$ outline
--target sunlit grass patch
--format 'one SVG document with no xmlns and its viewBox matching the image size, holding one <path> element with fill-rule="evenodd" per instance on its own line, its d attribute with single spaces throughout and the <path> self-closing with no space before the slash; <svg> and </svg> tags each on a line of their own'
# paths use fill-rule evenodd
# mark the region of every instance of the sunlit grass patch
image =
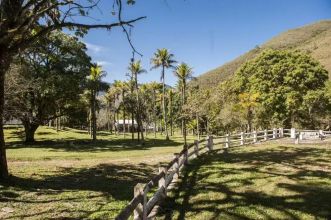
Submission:
<svg viewBox="0 0 331 220">
<path fill-rule="evenodd" d="M 246 146 L 229 149 L 227 153 L 220 150 L 202 156 L 197 160 L 192 161 L 181 177 L 177 189 L 172 192 L 162 208 L 160 219 L 213 219 L 331 219 L 331 144 L 327 140 L 324 144 L 306 145 L 282 144 L 278 142 L 265 143 L 252 146 Z"/>
</svg>

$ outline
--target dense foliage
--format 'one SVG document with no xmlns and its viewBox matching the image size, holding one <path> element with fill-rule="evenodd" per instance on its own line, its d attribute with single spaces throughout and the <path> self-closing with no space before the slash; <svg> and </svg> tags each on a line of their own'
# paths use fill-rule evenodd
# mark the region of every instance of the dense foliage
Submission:
<svg viewBox="0 0 331 220">
<path fill-rule="evenodd" d="M 27 142 L 34 142 L 34 133 L 37 127 L 57 118 L 75 111 L 80 105 L 80 95 L 86 86 L 86 77 L 88 76 L 90 67 L 90 58 L 86 53 L 86 48 L 84 44 L 78 41 L 78 39 L 60 32 L 53 32 L 52 34 L 38 41 L 27 50 L 20 54 L 7 76 L 5 90 L 6 94 L 5 109 L 5 115 L 8 119 L 13 118 L 21 120 L 25 128 Z"/>
<path fill-rule="evenodd" d="M 282 50 L 275 50 L 269 49 L 264 51 L 257 57 L 244 63 L 237 71 L 232 79 L 223 82 L 213 91 L 217 91 L 209 98 L 200 98 L 201 102 L 209 106 L 202 109 L 203 115 L 207 116 L 211 128 L 214 132 L 220 130 L 226 131 L 243 130 L 251 130 L 259 128 L 282 127 L 298 127 L 315 129 L 320 128 L 330 128 L 330 94 L 328 78 L 328 73 L 319 62 L 315 60 L 308 54 L 300 51 Z M 195 97 L 190 102 L 190 109 L 196 109 L 192 106 L 197 106 Z M 200 93 L 207 90 L 203 89 Z"/>
</svg>

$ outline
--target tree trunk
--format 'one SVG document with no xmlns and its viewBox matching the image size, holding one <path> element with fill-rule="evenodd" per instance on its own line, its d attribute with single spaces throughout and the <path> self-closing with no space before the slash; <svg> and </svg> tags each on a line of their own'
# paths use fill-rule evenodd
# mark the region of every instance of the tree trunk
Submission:
<svg viewBox="0 0 331 220">
<path fill-rule="evenodd" d="M 111 131 L 111 127 L 110 125 L 111 121 L 110 123 L 111 119 L 110 114 L 110 109 L 108 105 L 107 107 L 107 130 L 110 131 Z"/>
<path fill-rule="evenodd" d="M 96 96 L 95 91 L 92 91 L 92 140 L 95 141 L 96 141 Z"/>
<path fill-rule="evenodd" d="M 186 149 L 187 141 L 187 136 L 186 138 L 187 134 L 186 125 L 186 120 L 185 115 L 181 116 L 183 117 L 182 123 L 183 127 L 183 132 L 184 142 L 184 146 Z M 186 86 L 184 81 L 182 91 L 182 114 L 183 112 L 183 107 L 185 103 L 185 94 Z"/>
<path fill-rule="evenodd" d="M 126 114 L 125 116 L 126 111 L 125 113 L 125 108 L 123 105 L 123 138 L 125 138 L 126 126 L 125 128 L 126 124 L 125 120 Z"/>
<path fill-rule="evenodd" d="M 146 122 L 145 131 L 145 136 L 147 139 L 148 131 L 148 124 Z"/>
<path fill-rule="evenodd" d="M 6 54 L 2 52 L 0 52 L 0 180 L 6 179 L 8 176 L 8 170 L 6 154 L 6 150 L 4 136 L 3 123 L 4 103 L 4 94 L 5 96 L 4 88 L 5 74 L 9 68 L 10 66 L 10 61 L 11 59 L 9 54 Z"/>
<path fill-rule="evenodd" d="M 35 142 L 34 136 L 36 131 L 39 126 L 39 124 L 33 124 L 28 121 L 24 121 L 26 122 L 23 122 L 25 135 L 25 142 L 26 144 L 30 144 Z"/>
<path fill-rule="evenodd" d="M 125 138 L 126 129 L 125 124 L 126 126 L 125 119 L 126 115 L 125 106 L 124 98 L 125 96 L 125 92 L 123 88 L 122 91 L 122 97 L 123 111 L 123 138 Z"/>
<path fill-rule="evenodd" d="M 200 140 L 200 134 L 199 121 L 199 116 L 200 115 L 196 114 L 197 126 L 197 132 L 198 140 Z"/>
<path fill-rule="evenodd" d="M 137 74 L 135 74 L 135 88 L 136 92 L 137 108 L 137 116 L 138 132 L 138 142 L 140 139 L 140 134 L 141 136 L 141 141 L 144 142 L 143 125 L 142 126 L 141 113 L 140 100 L 139 96 L 138 83 L 137 78 Z"/>
<path fill-rule="evenodd" d="M 153 101 L 154 105 L 153 108 L 153 112 L 154 128 L 154 137 L 156 138 L 157 121 L 156 116 L 156 92 L 154 89 L 153 94 Z"/>
<path fill-rule="evenodd" d="M 131 128 L 132 140 L 134 140 L 134 130 L 135 132 L 134 123 L 134 105 L 135 104 L 131 103 L 131 121 L 132 119 L 131 124 Z M 131 94 L 133 97 L 133 91 L 134 93 L 133 89 L 134 91 L 134 86 L 132 82 L 133 78 L 133 76 L 131 76 Z"/>
<path fill-rule="evenodd" d="M 170 97 L 169 102 L 169 108 L 170 122 L 170 135 L 173 136 L 173 123 L 172 108 L 172 97 Z"/>
<path fill-rule="evenodd" d="M 163 109 L 164 121 L 164 125 L 166 137 L 166 140 L 169 140 L 169 138 L 167 126 L 167 117 L 166 112 L 165 95 L 165 70 L 163 65 L 162 68 L 162 83 L 163 85 L 162 90 L 163 94 L 162 99 Z"/>
<path fill-rule="evenodd" d="M 208 116 L 206 119 L 206 134 L 208 134 L 209 136 L 210 131 L 209 133 L 209 129 Z"/>
</svg>

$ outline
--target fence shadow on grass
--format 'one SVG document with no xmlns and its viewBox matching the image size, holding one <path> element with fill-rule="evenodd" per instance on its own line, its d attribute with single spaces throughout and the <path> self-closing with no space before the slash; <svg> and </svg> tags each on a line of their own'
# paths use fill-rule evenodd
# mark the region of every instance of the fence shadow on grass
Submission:
<svg viewBox="0 0 331 220">
<path fill-rule="evenodd" d="M 269 149 L 257 150 L 253 148 L 243 151 L 231 149 L 226 153 L 219 151 L 203 155 L 197 160 L 193 161 L 184 171 L 178 187 L 162 206 L 160 218 L 169 219 L 252 219 L 258 218 L 263 219 L 302 219 L 303 217 L 329 219 L 331 218 L 331 176 L 330 165 L 330 161 L 326 161 L 331 156 L 331 150 L 311 147 L 291 147 L 280 146 Z"/>
<path fill-rule="evenodd" d="M 11 177 L 7 183 L 2 184 L 0 196 L 0 203 L 5 202 L 20 204 L 31 204 L 33 208 L 43 204 L 47 204 L 51 207 L 58 203 L 62 204 L 71 203 L 75 204 L 85 200 L 95 200 L 94 206 L 102 208 L 102 213 L 118 213 L 122 207 L 118 205 L 114 207 L 103 208 L 99 205 L 103 202 L 105 207 L 109 203 L 123 201 L 123 206 L 132 199 L 133 193 L 133 187 L 139 182 L 147 182 L 155 172 L 156 168 L 150 165 L 144 164 L 139 164 L 135 165 L 129 164 L 124 165 L 103 164 L 90 168 L 65 168 L 60 172 L 45 176 L 38 176 L 30 178 L 15 177 Z M 68 216 L 60 219 L 70 219 L 69 217 L 80 213 L 78 219 L 87 218 L 90 214 L 99 211 L 97 210 L 92 211 L 72 209 L 68 208 L 67 210 L 50 210 L 50 213 L 35 213 L 35 215 L 51 216 L 51 212 L 64 212 Z M 30 213 L 14 214 L 13 218 L 22 218 L 29 217 Z M 27 193 L 35 196 L 29 197 L 23 196 Z"/>
<path fill-rule="evenodd" d="M 13 141 L 7 144 L 7 149 L 32 148 L 50 148 L 55 150 L 59 150 L 81 152 L 93 152 L 114 151 L 137 150 L 144 150 L 149 149 L 153 147 L 162 147 L 179 146 L 183 144 L 179 141 L 173 140 L 151 139 L 145 139 L 144 145 L 136 140 L 132 140 L 128 139 L 120 138 L 106 140 L 104 139 L 98 140 L 94 142 L 89 139 L 72 139 L 68 138 L 64 140 L 56 140 L 54 141 L 50 140 L 36 141 L 35 143 L 27 145 L 22 141 Z"/>
</svg>

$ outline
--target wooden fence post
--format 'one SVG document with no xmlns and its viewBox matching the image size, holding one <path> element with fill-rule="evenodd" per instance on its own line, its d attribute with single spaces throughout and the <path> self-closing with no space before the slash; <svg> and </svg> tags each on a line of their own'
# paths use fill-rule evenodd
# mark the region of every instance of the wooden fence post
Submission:
<svg viewBox="0 0 331 220">
<path fill-rule="evenodd" d="M 279 128 L 279 137 L 282 138 L 284 137 L 284 129 L 283 128 Z"/>
<path fill-rule="evenodd" d="M 207 146 L 209 151 L 213 150 L 213 136 L 211 135 L 209 136 L 208 137 L 208 142 Z"/>
<path fill-rule="evenodd" d="M 267 141 L 268 139 L 268 130 L 264 130 L 264 140 Z"/>
<path fill-rule="evenodd" d="M 257 131 L 253 131 L 253 143 L 256 143 L 257 141 Z"/>
<path fill-rule="evenodd" d="M 134 220 L 139 220 L 143 219 L 141 217 L 143 213 L 143 206 L 144 205 L 140 204 L 135 208 L 134 213 Z M 135 197 L 143 193 L 143 189 L 144 187 L 142 183 L 138 183 L 134 188 L 134 197 Z"/>
<path fill-rule="evenodd" d="M 226 134 L 225 141 L 225 148 L 229 148 L 230 146 L 230 138 L 229 134 Z"/>
<path fill-rule="evenodd" d="M 164 193 L 165 197 L 167 194 L 167 190 L 165 180 L 167 172 L 167 170 L 166 166 L 159 165 L 159 173 L 162 173 L 163 171 L 164 174 L 162 178 L 158 181 L 158 187 L 161 188 L 163 186 L 165 190 L 164 189 Z"/>
<path fill-rule="evenodd" d="M 277 137 L 277 129 L 275 128 L 273 128 L 273 139 L 276 139 Z"/>
<path fill-rule="evenodd" d="M 290 136 L 293 140 L 294 139 L 296 138 L 296 129 L 295 128 L 291 128 L 291 129 L 290 133 L 291 131 Z"/>
<path fill-rule="evenodd" d="M 194 142 L 194 151 L 197 158 L 199 155 L 199 142 L 200 141 L 196 140 Z"/>
<path fill-rule="evenodd" d="M 143 211 L 142 220 L 147 220 L 147 204 L 148 200 L 147 195 L 149 191 L 150 190 L 148 186 L 143 190 L 143 205 L 142 203 Z"/>
<path fill-rule="evenodd" d="M 241 132 L 240 135 L 240 145 L 244 145 L 244 132 Z"/>
<path fill-rule="evenodd" d="M 295 144 L 299 144 L 300 140 L 299 142 L 300 138 L 300 132 L 299 132 L 295 134 Z"/>
<path fill-rule="evenodd" d="M 174 164 L 174 169 L 176 170 L 176 174 L 174 175 L 174 179 L 178 179 L 179 175 L 179 154 L 178 153 L 174 153 L 174 157 L 176 160 L 176 162 Z"/>
</svg>

